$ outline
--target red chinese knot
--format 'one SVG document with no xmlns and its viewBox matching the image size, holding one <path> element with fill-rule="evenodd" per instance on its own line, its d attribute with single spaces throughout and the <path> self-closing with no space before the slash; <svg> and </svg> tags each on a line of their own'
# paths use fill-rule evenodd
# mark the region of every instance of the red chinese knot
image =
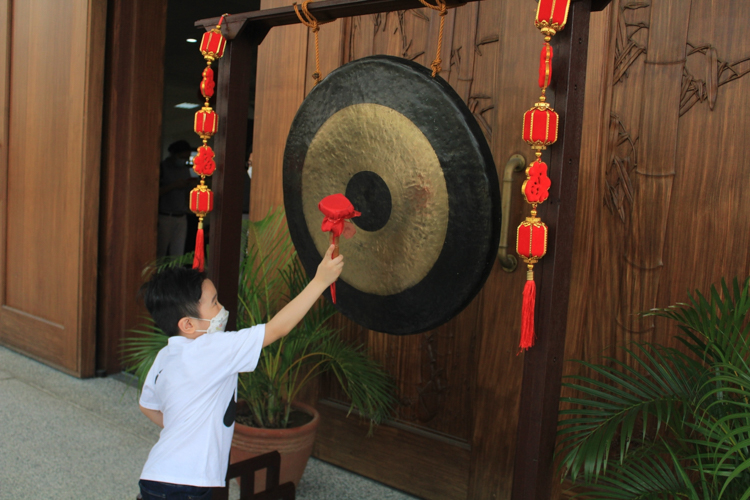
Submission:
<svg viewBox="0 0 750 500">
<path fill-rule="evenodd" d="M 553 51 L 551 45 L 545 43 L 542 49 L 540 56 L 539 79 L 538 86 L 544 90 L 550 85 L 552 72 L 552 65 Z"/>
<path fill-rule="evenodd" d="M 210 146 L 202 146 L 198 148 L 198 153 L 194 160 L 194 170 L 198 175 L 209 176 L 214 173 L 216 166 L 213 159 L 215 155 Z"/>
<path fill-rule="evenodd" d="M 202 74 L 202 80 L 200 85 L 201 93 L 204 98 L 208 99 L 213 96 L 215 87 L 214 75 L 213 71 L 208 65 L 204 70 Z"/>
<path fill-rule="evenodd" d="M 525 198 L 528 203 L 533 204 L 541 203 L 547 200 L 549 195 L 549 189 L 551 185 L 551 181 L 547 174 L 548 165 L 540 160 L 536 160 L 527 170 L 527 179 L 522 186 L 522 190 Z"/>
</svg>

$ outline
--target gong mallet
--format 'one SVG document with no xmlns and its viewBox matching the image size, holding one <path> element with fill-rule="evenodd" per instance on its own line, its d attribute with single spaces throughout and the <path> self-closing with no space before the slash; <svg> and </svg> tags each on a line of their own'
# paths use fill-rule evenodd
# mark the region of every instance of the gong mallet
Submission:
<svg viewBox="0 0 750 500">
<path fill-rule="evenodd" d="M 330 232 L 330 244 L 336 245 L 331 258 L 337 257 L 339 253 L 339 238 L 344 232 L 346 221 L 352 218 L 360 216 L 360 212 L 356 211 L 350 201 L 342 194 L 338 193 L 326 197 L 321 200 L 318 205 L 319 210 L 323 213 L 324 217 L 321 228 L 323 232 Z M 335 282 L 330 285 L 332 302 L 336 304 L 336 284 Z"/>
</svg>

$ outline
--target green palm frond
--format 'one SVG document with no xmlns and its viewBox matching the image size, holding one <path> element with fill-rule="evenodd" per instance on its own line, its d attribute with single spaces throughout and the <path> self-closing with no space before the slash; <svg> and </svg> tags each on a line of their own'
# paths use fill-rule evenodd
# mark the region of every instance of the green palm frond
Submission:
<svg viewBox="0 0 750 500">
<path fill-rule="evenodd" d="M 666 308 L 654 309 L 642 314 L 646 316 L 655 316 L 675 320 L 685 337 L 678 336 L 677 339 L 684 344 L 701 359 L 709 363 L 716 362 L 733 361 L 739 358 L 745 359 L 750 352 L 746 347 L 738 350 L 736 344 L 742 339 L 747 339 L 750 328 L 748 317 L 750 310 L 750 277 L 741 285 L 735 278 L 730 289 L 725 280 L 721 279 L 721 291 L 712 286 L 708 299 L 699 290 L 688 294 L 689 303 L 680 303 Z"/>
<path fill-rule="evenodd" d="M 676 337 L 693 355 L 687 356 L 678 350 L 654 344 L 634 343 L 623 350 L 629 355 L 630 365 L 609 357 L 601 365 L 577 361 L 594 376 L 570 376 L 565 386 L 575 391 L 577 397 L 563 398 L 573 408 L 560 411 L 558 451 L 561 467 L 587 498 L 625 499 L 648 498 L 661 499 L 686 498 L 698 500 L 719 499 L 750 499 L 750 349 L 748 320 L 750 309 L 750 280 L 745 280 L 742 285 L 735 279 L 730 287 L 722 279 L 720 290 L 713 286 L 707 297 L 697 291 L 689 296 L 689 302 L 646 313 L 676 321 L 682 333 Z"/>
<path fill-rule="evenodd" d="M 321 299 L 288 336 L 263 349 L 258 368 L 253 372 L 240 374 L 240 398 L 248 402 L 256 424 L 261 427 L 284 427 L 287 423 L 291 404 L 308 383 L 324 373 L 332 373 L 352 403 L 349 411 L 355 410 L 373 426 L 389 416 L 396 404 L 395 385 L 391 377 L 374 361 L 368 357 L 361 347 L 352 346 L 341 339 L 338 333 L 326 325 L 336 312 L 335 307 L 327 301 Z M 287 265 L 278 271 L 278 277 L 283 284 L 282 302 L 286 302 L 301 292 L 309 282 L 296 253 L 292 253 Z M 266 288 L 247 287 L 261 302 Z M 261 283 L 271 283 L 271 280 L 260 280 Z M 247 302 L 255 302 L 256 298 L 250 298 Z"/>
<path fill-rule="evenodd" d="M 632 444 L 646 442 L 650 435 L 657 435 L 664 427 L 679 428 L 685 420 L 685 404 L 695 399 L 698 381 L 693 373 L 696 363 L 675 349 L 636 343 L 633 349 L 623 349 L 632 357 L 637 369 L 613 358 L 605 358 L 612 366 L 596 365 L 581 361 L 578 362 L 598 375 L 598 379 L 580 376 L 566 377 L 579 383 L 568 382 L 563 385 L 574 390 L 583 397 L 561 399 L 575 405 L 575 409 L 560 411 L 561 416 L 572 417 L 560 421 L 559 439 L 560 453 L 564 454 L 561 466 L 575 479 L 582 473 L 584 481 L 595 481 L 607 468 L 612 444 L 619 443 L 619 463 L 623 463 Z M 649 434 L 649 420 L 655 420 L 655 429 Z"/>
<path fill-rule="evenodd" d="M 257 222 L 250 222 L 248 226 L 248 239 L 250 243 L 240 265 L 239 301 L 238 314 L 238 329 L 266 322 L 270 317 L 271 312 L 277 310 L 277 304 L 283 296 L 283 279 L 279 271 L 287 268 L 294 257 L 291 241 L 284 221 L 285 215 L 283 209 L 269 210 L 265 218 Z"/>
<path fill-rule="evenodd" d="M 148 317 L 143 317 L 145 322 L 141 324 L 136 328 L 128 331 L 128 332 L 136 335 L 126 337 L 121 344 L 122 362 L 125 370 L 134 374 L 138 380 L 138 389 L 140 390 L 151 367 L 159 351 L 168 344 L 168 337 L 154 322 L 152 318 Z"/>
<path fill-rule="evenodd" d="M 599 482 L 586 485 L 586 491 L 581 491 L 571 498 L 583 497 L 588 499 L 607 500 L 670 500 L 680 498 L 687 498 L 693 500 L 700 500 L 688 478 L 687 472 L 682 469 L 678 461 L 673 461 L 667 452 L 648 456 L 633 456 L 621 464 L 615 464 L 610 467 L 607 474 Z M 668 461 L 663 455 L 669 457 Z"/>
</svg>

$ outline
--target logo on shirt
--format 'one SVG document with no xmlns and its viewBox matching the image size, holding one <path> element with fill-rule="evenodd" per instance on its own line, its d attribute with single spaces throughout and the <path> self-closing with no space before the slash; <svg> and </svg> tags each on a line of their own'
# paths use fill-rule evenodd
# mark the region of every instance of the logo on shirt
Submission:
<svg viewBox="0 0 750 500">
<path fill-rule="evenodd" d="M 237 405 L 233 394 L 228 406 L 223 419 L 223 422 L 226 427 L 230 427 L 235 421 L 236 415 L 236 407 Z"/>
</svg>

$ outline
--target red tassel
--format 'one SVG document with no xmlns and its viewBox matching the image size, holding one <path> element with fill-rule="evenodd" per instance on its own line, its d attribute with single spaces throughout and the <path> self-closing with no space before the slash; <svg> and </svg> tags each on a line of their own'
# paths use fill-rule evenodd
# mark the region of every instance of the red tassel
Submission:
<svg viewBox="0 0 750 500">
<path fill-rule="evenodd" d="M 196 245 L 194 258 L 193 265 L 193 269 L 197 269 L 201 272 L 205 271 L 204 270 L 205 261 L 204 238 L 204 233 L 202 221 L 200 220 L 198 230 L 196 236 Z"/>
<path fill-rule="evenodd" d="M 535 309 L 535 305 L 536 287 L 533 278 L 533 271 L 528 271 L 527 278 L 523 293 L 523 300 L 521 326 L 521 335 L 520 346 L 521 350 L 526 350 L 533 346 L 535 341 L 534 317 Z"/>
<path fill-rule="evenodd" d="M 333 304 L 336 304 L 336 284 L 334 281 L 330 286 L 330 290 Z"/>
</svg>

